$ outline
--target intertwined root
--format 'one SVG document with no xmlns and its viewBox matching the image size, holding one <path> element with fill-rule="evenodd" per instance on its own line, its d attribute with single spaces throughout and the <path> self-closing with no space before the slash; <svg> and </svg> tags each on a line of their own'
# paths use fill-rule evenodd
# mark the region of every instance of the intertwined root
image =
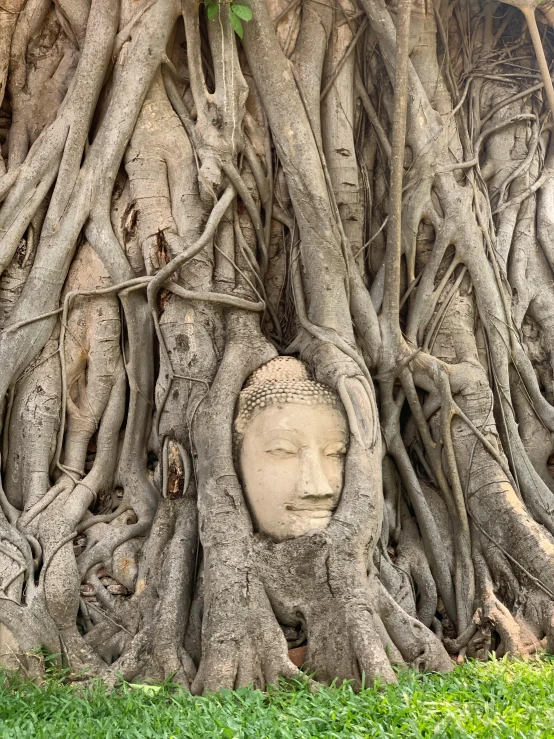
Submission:
<svg viewBox="0 0 554 739">
<path fill-rule="evenodd" d="M 548 468 L 554 430 L 553 139 L 548 122 L 554 95 L 539 23 L 553 15 L 550 4 L 513 0 L 502 19 L 485 1 L 437 8 L 425 2 L 362 0 L 363 16 L 349 0 L 337 5 L 259 0 L 240 42 L 230 22 L 231 7 L 220 3 L 214 21 L 192 0 L 61 2 L 11 0 L 0 11 L 0 198 L 0 392 L 3 404 L 0 506 L 0 648 L 31 672 L 41 663 L 31 656 L 40 645 L 70 668 L 107 679 L 175 680 L 196 693 L 296 676 L 284 633 L 303 636 L 307 668 L 319 679 L 394 680 L 393 663 L 446 671 L 453 665 L 437 634 L 455 659 L 498 652 L 524 656 L 554 644 L 554 484 Z M 248 375 L 273 356 L 289 352 L 307 361 L 317 379 L 337 390 L 348 417 L 350 442 L 341 501 L 326 532 L 273 545 L 255 533 L 234 463 L 232 431 L 236 399 Z"/>
</svg>

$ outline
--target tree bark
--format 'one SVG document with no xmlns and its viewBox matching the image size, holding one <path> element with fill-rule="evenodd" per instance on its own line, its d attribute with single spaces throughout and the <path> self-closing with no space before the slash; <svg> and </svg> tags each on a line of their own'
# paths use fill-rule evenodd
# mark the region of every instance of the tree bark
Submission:
<svg viewBox="0 0 554 739">
<path fill-rule="evenodd" d="M 425 0 L 342 0 L 334 7 L 311 0 L 199 5 L 189 0 L 7 0 L 0 10 L 0 389 L 2 399 L 0 514 L 0 662 L 30 674 L 40 673 L 49 659 L 105 680 L 175 681 L 196 693 L 253 684 L 258 687 L 299 674 L 289 651 L 304 646 L 306 669 L 322 682 L 395 680 L 394 664 L 446 671 L 465 658 L 554 650 L 554 238 L 552 203 L 554 165 L 551 2 L 470 0 L 466 6 Z M 233 428 L 239 394 L 252 373 L 277 355 L 292 354 L 306 362 L 314 378 L 339 394 L 350 433 L 341 499 L 326 529 L 276 543 L 254 525 L 237 464 Z"/>
</svg>

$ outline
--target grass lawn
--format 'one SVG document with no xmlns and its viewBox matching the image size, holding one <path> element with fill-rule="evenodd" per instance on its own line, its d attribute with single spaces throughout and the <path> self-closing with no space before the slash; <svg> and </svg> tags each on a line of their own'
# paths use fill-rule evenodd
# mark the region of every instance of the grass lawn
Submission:
<svg viewBox="0 0 554 739">
<path fill-rule="evenodd" d="M 75 739 L 151 739 L 211 738 L 234 739 L 290 739 L 391 737 L 414 738 L 499 738 L 552 739 L 554 735 L 554 659 L 543 658 L 533 662 L 492 661 L 486 664 L 467 663 L 448 676 L 403 673 L 398 683 L 383 690 L 367 689 L 355 695 L 348 685 L 337 689 L 323 688 L 313 694 L 303 685 L 287 684 L 264 693 L 247 689 L 197 699 L 167 686 L 157 690 L 126 687 L 108 696 L 100 686 L 79 695 L 72 687 L 52 678 L 42 687 L 10 677 L 0 678 L 0 739 L 38 738 Z"/>
</svg>

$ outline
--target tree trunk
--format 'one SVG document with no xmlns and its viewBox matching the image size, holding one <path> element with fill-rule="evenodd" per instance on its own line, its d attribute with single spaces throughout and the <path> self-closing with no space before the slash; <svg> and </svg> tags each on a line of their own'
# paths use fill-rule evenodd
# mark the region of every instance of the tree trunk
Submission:
<svg viewBox="0 0 554 739">
<path fill-rule="evenodd" d="M 447 671 L 467 656 L 524 655 L 554 647 L 554 175 L 552 3 L 424 0 L 340 0 L 335 7 L 312 0 L 258 0 L 250 4 L 159 0 L 6 0 L 0 11 L 0 392 L 2 400 L 0 514 L 0 662 L 34 675 L 50 660 L 104 680 L 177 681 L 195 693 L 269 683 L 299 674 L 300 663 L 321 682 L 395 680 L 394 663 Z M 328 522 L 298 535 L 270 536 L 259 521 L 239 458 L 241 407 L 262 414 L 265 401 L 243 406 L 244 393 L 282 354 L 302 360 L 306 379 L 274 401 L 284 414 L 289 403 L 333 405 L 347 420 L 348 444 L 324 463 L 344 470 Z M 313 496 L 324 496 L 313 459 L 301 468 Z M 296 451 L 276 449 L 283 459 L 308 454 L 301 442 Z"/>
</svg>

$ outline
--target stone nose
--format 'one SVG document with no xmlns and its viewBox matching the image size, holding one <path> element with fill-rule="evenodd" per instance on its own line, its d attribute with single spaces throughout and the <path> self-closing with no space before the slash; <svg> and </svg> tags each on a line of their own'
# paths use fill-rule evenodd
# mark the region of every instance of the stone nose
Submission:
<svg viewBox="0 0 554 739">
<path fill-rule="evenodd" d="M 322 467 L 319 454 L 314 450 L 306 449 L 302 451 L 300 458 L 300 473 L 297 488 L 297 492 L 300 497 L 307 498 L 314 497 L 321 498 L 325 498 L 333 495 L 333 491 Z"/>
</svg>

